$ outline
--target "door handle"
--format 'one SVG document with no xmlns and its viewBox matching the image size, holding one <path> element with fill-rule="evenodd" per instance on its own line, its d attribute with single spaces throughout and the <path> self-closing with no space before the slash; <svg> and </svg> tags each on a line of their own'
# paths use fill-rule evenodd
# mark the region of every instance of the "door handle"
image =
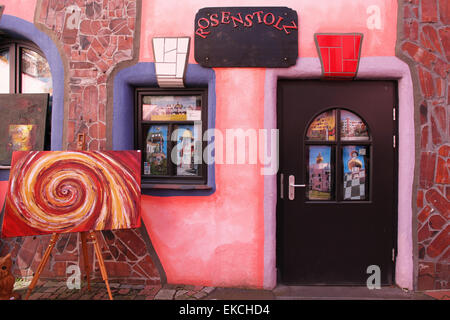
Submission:
<svg viewBox="0 0 450 320">
<path fill-rule="evenodd" d="M 295 177 L 294 175 L 290 175 L 289 178 L 289 196 L 288 194 L 289 200 L 294 200 L 295 198 L 295 188 L 298 187 L 306 187 L 306 184 L 295 184 Z"/>
</svg>

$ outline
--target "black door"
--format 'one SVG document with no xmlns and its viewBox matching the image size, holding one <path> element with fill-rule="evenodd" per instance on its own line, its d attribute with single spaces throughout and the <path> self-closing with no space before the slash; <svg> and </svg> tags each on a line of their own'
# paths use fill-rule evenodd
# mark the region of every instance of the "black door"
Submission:
<svg viewBox="0 0 450 320">
<path fill-rule="evenodd" d="M 311 285 L 365 285 L 372 271 L 368 272 L 368 266 L 379 266 L 382 285 L 389 285 L 393 281 L 396 222 L 396 143 L 395 139 L 396 123 L 395 119 L 396 83 L 389 81 L 325 81 L 279 80 L 278 85 L 278 127 L 280 131 L 280 168 L 278 176 L 277 229 L 277 264 L 281 283 Z"/>
</svg>

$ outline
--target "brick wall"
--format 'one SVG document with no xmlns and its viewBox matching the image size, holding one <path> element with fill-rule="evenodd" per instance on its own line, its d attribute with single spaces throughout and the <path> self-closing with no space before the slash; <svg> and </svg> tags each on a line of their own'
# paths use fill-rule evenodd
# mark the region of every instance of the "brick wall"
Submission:
<svg viewBox="0 0 450 320">
<path fill-rule="evenodd" d="M 116 68 L 124 61 L 130 61 L 139 54 L 134 48 L 134 37 L 138 38 L 136 27 L 138 0 L 38 0 L 36 7 L 35 23 L 39 29 L 51 37 L 59 49 L 65 68 L 65 139 L 63 149 L 76 149 L 76 138 L 78 133 L 85 133 L 87 150 L 101 150 L 106 148 L 106 110 L 108 101 L 107 84 Z M 129 283 L 141 283 L 154 284 L 160 282 L 160 277 L 141 233 L 137 230 L 117 230 L 119 231 L 97 232 L 108 273 L 109 279 L 125 279 Z M 14 272 L 19 278 L 32 276 L 38 265 L 50 240 L 50 236 L 22 237 L 0 240 L 0 257 L 11 251 L 15 264 Z M 62 234 L 54 249 L 50 260 L 43 272 L 41 278 L 67 278 L 66 267 L 77 263 L 84 273 L 79 234 Z M 94 261 L 94 278 L 102 279 L 94 253 L 93 245 L 88 244 L 90 261 Z"/>
<path fill-rule="evenodd" d="M 450 288 L 450 274 L 449 270 L 450 256 L 450 227 L 449 223 L 450 213 L 450 177 L 449 173 L 450 163 L 449 119 L 450 89 L 449 77 L 450 67 L 450 0 L 400 0 L 400 9 L 404 15 L 401 24 L 403 28 L 399 42 L 399 47 L 418 79 L 418 85 L 416 89 L 416 97 L 420 97 L 420 101 L 416 102 L 419 107 L 418 113 L 420 129 L 420 167 L 417 194 L 418 280 L 418 290 Z"/>
</svg>

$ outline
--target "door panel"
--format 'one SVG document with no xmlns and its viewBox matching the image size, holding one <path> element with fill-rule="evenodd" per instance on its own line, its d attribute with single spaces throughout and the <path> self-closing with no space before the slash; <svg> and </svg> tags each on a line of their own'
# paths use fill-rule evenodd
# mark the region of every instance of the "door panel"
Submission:
<svg viewBox="0 0 450 320">
<path fill-rule="evenodd" d="M 280 172 L 283 176 L 283 198 L 279 197 L 277 207 L 277 262 L 282 283 L 291 284 L 344 285 L 365 285 L 369 275 L 365 272 L 370 265 L 377 265 L 381 268 L 381 284 L 391 284 L 393 276 L 392 250 L 394 246 L 396 209 L 396 165 L 393 138 L 395 127 L 392 115 L 396 94 L 395 82 L 379 81 L 328 82 L 324 81 L 280 80 L 278 84 L 278 127 L 280 131 Z M 341 131 L 340 114 L 348 118 L 349 113 L 359 116 L 368 128 L 368 133 L 365 138 L 364 127 L 358 128 L 358 141 L 348 141 L 348 132 Z M 308 132 L 308 127 L 322 112 L 336 112 L 336 129 L 333 136 L 331 123 L 325 132 Z M 360 190 L 362 196 L 358 197 L 355 192 L 353 197 L 345 197 L 352 192 L 345 188 L 343 181 L 347 178 L 363 185 Z M 294 188 L 295 198 L 291 201 L 288 196 L 290 174 L 295 176 L 295 184 L 307 186 Z M 327 197 L 324 191 L 328 187 L 332 188 L 331 197 Z M 321 135 L 327 136 L 326 142 L 321 141 Z M 359 151 L 350 156 L 351 148 Z M 345 127 L 357 122 L 347 121 Z M 330 169 L 325 165 L 330 158 Z M 317 151 L 324 148 L 320 156 Z M 326 146 L 331 151 L 327 155 Z M 329 178 L 329 186 L 325 180 Z"/>
</svg>

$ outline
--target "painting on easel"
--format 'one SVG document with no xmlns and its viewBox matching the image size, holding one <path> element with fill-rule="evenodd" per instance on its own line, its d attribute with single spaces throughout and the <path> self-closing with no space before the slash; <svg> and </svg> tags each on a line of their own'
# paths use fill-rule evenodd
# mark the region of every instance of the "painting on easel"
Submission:
<svg viewBox="0 0 450 320">
<path fill-rule="evenodd" d="M 57 233 L 134 228 L 140 227 L 140 195 L 141 155 L 140 151 L 15 151 L 13 155 L 2 230 L 2 237 L 14 237 Z"/>
</svg>

